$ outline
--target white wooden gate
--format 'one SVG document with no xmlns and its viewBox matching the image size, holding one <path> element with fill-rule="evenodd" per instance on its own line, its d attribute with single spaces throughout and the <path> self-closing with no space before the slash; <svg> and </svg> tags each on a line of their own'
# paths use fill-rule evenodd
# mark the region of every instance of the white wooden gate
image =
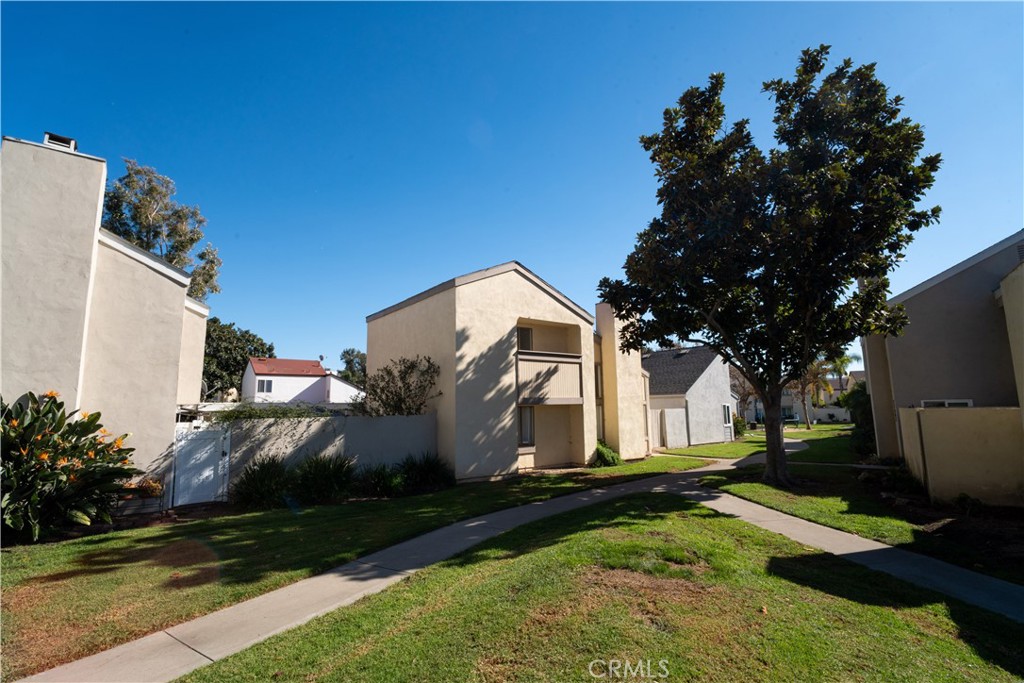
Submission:
<svg viewBox="0 0 1024 683">
<path fill-rule="evenodd" d="M 192 504 L 226 500 L 230 453 L 230 431 L 223 429 L 180 430 L 176 435 L 174 454 L 174 466 L 172 506 Z"/>
</svg>

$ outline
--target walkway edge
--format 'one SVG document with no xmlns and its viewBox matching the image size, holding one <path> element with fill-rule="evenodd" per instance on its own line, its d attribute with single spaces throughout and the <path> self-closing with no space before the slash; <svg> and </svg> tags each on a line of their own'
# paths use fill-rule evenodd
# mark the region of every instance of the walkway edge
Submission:
<svg viewBox="0 0 1024 683">
<path fill-rule="evenodd" d="M 321 615 L 387 588 L 418 570 L 454 556 L 505 531 L 543 518 L 636 493 L 656 492 L 676 494 L 752 524 L 873 569 L 1024 623 L 1024 587 L 779 512 L 721 491 L 700 486 L 695 477 L 711 471 L 731 469 L 732 463 L 636 480 L 603 488 L 591 489 L 488 514 L 443 527 L 310 578 L 142 638 L 21 680 L 78 683 L 165 683 L 205 665 L 228 656 Z"/>
</svg>

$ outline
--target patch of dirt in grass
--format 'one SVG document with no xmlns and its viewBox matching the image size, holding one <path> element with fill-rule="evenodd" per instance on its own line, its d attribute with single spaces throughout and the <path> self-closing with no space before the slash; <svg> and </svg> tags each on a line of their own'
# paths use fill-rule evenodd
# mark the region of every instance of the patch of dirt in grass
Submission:
<svg viewBox="0 0 1024 683">
<path fill-rule="evenodd" d="M 681 578 L 666 578 L 624 569 L 590 568 L 584 575 L 583 580 L 590 586 L 594 586 L 602 591 L 618 593 L 646 599 L 666 599 L 679 603 L 685 603 L 708 599 L 710 595 L 718 591 L 720 587 L 707 585 Z M 686 565 L 687 569 L 699 573 L 695 565 Z"/>
<path fill-rule="evenodd" d="M 83 654 L 80 643 L 92 630 L 94 624 L 77 621 L 69 622 L 59 610 L 44 608 L 48 605 L 60 604 L 60 592 L 49 587 L 28 583 L 6 592 L 4 596 L 5 619 L 13 619 L 6 626 L 9 636 L 4 647 L 5 680 L 12 680 L 71 661 Z M 49 614 L 56 614 L 56 619 L 45 618 Z"/>
</svg>

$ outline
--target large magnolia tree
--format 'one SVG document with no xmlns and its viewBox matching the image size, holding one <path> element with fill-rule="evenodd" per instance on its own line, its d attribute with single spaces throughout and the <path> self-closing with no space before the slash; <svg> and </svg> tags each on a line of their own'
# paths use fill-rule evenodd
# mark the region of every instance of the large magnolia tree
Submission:
<svg viewBox="0 0 1024 683">
<path fill-rule="evenodd" d="M 763 152 L 754 144 L 746 119 L 725 126 L 724 75 L 713 73 L 706 88 L 690 87 L 664 115 L 663 131 L 640 139 L 656 168 L 661 212 L 638 237 L 635 249 L 626 259 L 624 279 L 602 279 L 598 291 L 624 321 L 622 348 L 640 350 L 649 342 L 667 346 L 678 340 L 698 340 L 719 352 L 748 380 L 763 403 L 767 440 L 766 482 L 789 484 L 782 434 L 782 392 L 818 358 L 839 358 L 848 344 L 861 334 L 897 334 L 905 322 L 903 310 L 886 306 L 888 275 L 902 256 L 916 231 L 937 221 L 940 208 L 917 208 L 941 163 L 938 154 L 922 156 L 924 136 L 921 126 L 901 115 L 901 97 L 891 95 L 870 64 L 856 67 L 847 59 L 825 74 L 829 46 L 803 51 L 793 80 L 766 81 L 763 89 L 775 101 L 775 148 Z"/>
</svg>

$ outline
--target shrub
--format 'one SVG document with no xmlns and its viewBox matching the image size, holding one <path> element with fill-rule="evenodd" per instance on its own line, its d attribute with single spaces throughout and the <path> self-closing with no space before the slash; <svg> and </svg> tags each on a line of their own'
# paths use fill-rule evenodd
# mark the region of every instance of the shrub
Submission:
<svg viewBox="0 0 1024 683">
<path fill-rule="evenodd" d="M 849 411 L 855 428 L 851 431 L 851 448 L 857 455 L 868 456 L 875 454 L 876 449 L 873 419 L 870 396 L 867 391 L 866 383 L 862 381 L 857 383 L 851 390 L 840 396 L 840 404 Z"/>
<path fill-rule="evenodd" d="M 383 464 L 362 466 L 357 472 L 356 479 L 356 489 L 364 495 L 372 497 L 394 497 L 400 495 L 404 489 L 403 472 L 400 466 L 391 466 Z"/>
<path fill-rule="evenodd" d="M 270 456 L 257 456 L 245 466 L 241 474 L 231 487 L 229 497 L 232 503 L 251 509 L 269 509 L 287 505 L 287 496 L 293 488 L 292 482 L 294 475 L 280 459 Z"/>
<path fill-rule="evenodd" d="M 418 457 L 408 455 L 398 466 L 402 476 L 403 494 L 410 495 L 430 492 L 447 488 L 455 484 L 455 475 L 453 470 L 447 462 L 434 453 L 425 452 Z"/>
<path fill-rule="evenodd" d="M 324 417 L 339 414 L 339 411 L 329 409 L 323 406 L 311 405 L 264 405 L 249 403 L 241 403 L 231 409 L 214 413 L 211 419 L 213 423 L 222 424 L 238 420 Z"/>
<path fill-rule="evenodd" d="M 591 467 L 606 467 L 615 466 L 623 464 L 622 459 L 619 454 L 610 447 L 602 440 L 598 440 L 598 444 L 594 453 L 594 458 Z"/>
<path fill-rule="evenodd" d="M 440 368 L 429 356 L 411 358 L 403 357 L 393 361 L 366 377 L 364 391 L 351 406 L 356 415 L 377 416 L 404 415 L 408 416 L 421 414 L 430 400 L 442 394 L 433 390 L 440 373 Z"/>
<path fill-rule="evenodd" d="M 56 392 L 51 391 L 40 397 L 30 392 L 11 405 L 0 400 L 0 431 L 2 435 L 2 498 L 0 504 L 5 531 L 16 540 L 34 542 L 52 533 L 68 523 L 88 525 L 97 520 L 110 523 L 110 514 L 127 482 L 140 472 L 132 467 L 129 458 L 134 449 L 123 446 L 127 434 L 115 438 L 99 423 L 100 413 L 80 412 L 77 419 L 67 413 Z"/>
<path fill-rule="evenodd" d="M 164 486 L 162 480 L 147 477 L 139 481 L 135 487 L 141 498 L 158 498 L 162 496 L 164 492 Z"/>
<path fill-rule="evenodd" d="M 296 466 L 292 482 L 296 499 L 305 504 L 320 504 L 337 502 L 344 498 L 352 486 L 354 470 L 354 459 L 339 455 L 317 454 L 304 460 Z"/>
<path fill-rule="evenodd" d="M 734 434 L 736 438 L 742 437 L 747 432 L 747 423 L 744 417 L 734 413 L 733 418 Z"/>
</svg>

